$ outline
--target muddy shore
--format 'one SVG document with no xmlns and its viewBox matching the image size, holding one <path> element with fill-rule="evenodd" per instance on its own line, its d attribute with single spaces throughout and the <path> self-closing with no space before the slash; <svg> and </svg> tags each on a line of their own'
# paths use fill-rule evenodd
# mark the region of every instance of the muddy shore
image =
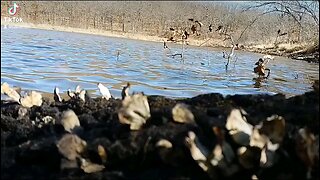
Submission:
<svg viewBox="0 0 320 180">
<path fill-rule="evenodd" d="M 113 99 L 107 100 L 100 98 L 91 99 L 85 102 L 73 99 L 61 102 L 54 102 L 50 99 L 44 98 L 41 107 L 33 106 L 24 113 L 20 113 L 22 108 L 19 104 L 1 100 L 1 179 L 240 179 L 251 179 L 253 174 L 260 179 L 306 179 L 307 165 L 298 157 L 299 152 L 295 151 L 295 139 L 293 135 L 301 128 L 307 128 L 315 135 L 319 135 L 319 86 L 313 91 L 286 99 L 284 95 L 234 95 L 224 97 L 220 94 L 204 94 L 191 98 L 174 100 L 161 96 L 147 96 L 150 107 L 151 117 L 140 130 L 132 131 L 128 125 L 120 124 L 117 113 L 121 105 L 121 99 Z M 284 118 L 286 124 L 284 140 L 280 147 L 276 152 L 278 156 L 272 167 L 264 168 L 259 166 L 258 156 L 249 158 L 249 160 L 254 166 L 250 168 L 243 167 L 237 158 L 231 162 L 240 167 L 236 173 L 226 177 L 224 172 L 229 170 L 216 168 L 215 174 L 209 174 L 201 169 L 191 156 L 189 150 L 184 141 L 189 131 L 194 131 L 200 141 L 210 152 L 217 143 L 217 138 L 212 131 L 212 127 L 218 127 L 224 129 L 227 117 L 233 108 L 243 108 L 247 113 L 246 118 L 250 124 L 255 125 L 272 115 L 276 114 Z M 62 169 L 67 163 L 56 147 L 56 143 L 63 135 L 67 133 L 59 122 L 62 112 L 71 108 L 78 116 L 82 129 L 78 135 L 87 142 L 87 148 L 83 156 L 95 163 L 104 165 L 105 169 L 100 172 L 89 174 L 82 171 L 76 164 L 74 168 Z M 195 124 L 182 124 L 173 121 L 171 110 L 178 102 L 188 104 L 195 117 Z M 159 148 L 155 144 L 161 139 L 169 140 L 172 144 L 172 149 Z M 107 157 L 106 162 L 102 162 L 97 151 L 97 145 L 103 146 L 106 151 Z M 318 160 L 312 167 L 312 179 L 319 179 L 319 169 Z M 239 147 L 226 133 L 226 141 L 231 144 L 232 148 L 235 152 Z M 40 120 L 49 116 L 54 120 L 44 123 Z"/>
<path fill-rule="evenodd" d="M 277 45 L 263 44 L 241 45 L 239 50 L 265 54 L 280 56 L 291 58 L 297 60 L 303 60 L 309 62 L 315 63 L 319 63 L 319 45 L 314 45 L 310 46 L 310 44 L 279 44 Z M 84 29 L 68 27 L 60 26 L 56 26 L 45 24 L 19 23 L 1 22 L 1 26 L 9 28 L 19 27 L 30 28 L 59 31 L 80 33 L 112 37 L 125 38 L 137 40 L 149 41 L 156 42 L 162 42 L 168 39 L 168 37 L 162 36 L 164 37 L 133 33 L 113 31 L 107 31 L 95 29 Z M 203 39 L 203 40 L 192 37 L 188 39 L 188 45 L 195 46 L 205 46 L 217 48 L 230 48 L 230 42 L 228 45 L 228 42 L 218 38 Z"/>
</svg>

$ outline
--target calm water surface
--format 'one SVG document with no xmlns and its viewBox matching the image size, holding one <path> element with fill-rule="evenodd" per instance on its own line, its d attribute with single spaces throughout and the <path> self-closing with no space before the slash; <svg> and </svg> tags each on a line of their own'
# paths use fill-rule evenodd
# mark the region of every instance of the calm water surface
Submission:
<svg viewBox="0 0 320 180">
<path fill-rule="evenodd" d="M 115 97 L 120 97 L 122 87 L 129 81 L 133 85 L 131 91 L 142 91 L 149 95 L 163 95 L 171 97 L 191 97 L 199 94 L 217 92 L 225 95 L 230 94 L 282 93 L 289 96 L 301 94 L 311 89 L 311 81 L 319 78 L 319 64 L 312 64 L 302 61 L 297 61 L 281 57 L 277 57 L 267 65 L 271 70 L 270 78 L 261 82 L 253 79 L 257 75 L 253 73 L 254 64 L 263 54 L 236 51 L 237 59 L 236 63 L 231 63 L 227 72 L 225 68 L 226 60 L 222 58 L 222 50 L 218 49 L 188 46 L 184 48 L 184 58 L 167 56 L 171 53 L 182 53 L 181 45 L 168 44 L 172 52 L 163 49 L 163 43 L 158 43 L 73 33 L 21 28 L 5 28 L 1 27 L 1 83 L 6 82 L 14 86 L 18 86 L 28 90 L 37 90 L 43 92 L 53 92 L 54 87 L 58 86 L 63 93 L 69 88 L 73 89 L 78 84 L 83 88 L 88 90 L 94 96 L 99 95 L 96 83 L 100 82 L 107 86 Z"/>
</svg>

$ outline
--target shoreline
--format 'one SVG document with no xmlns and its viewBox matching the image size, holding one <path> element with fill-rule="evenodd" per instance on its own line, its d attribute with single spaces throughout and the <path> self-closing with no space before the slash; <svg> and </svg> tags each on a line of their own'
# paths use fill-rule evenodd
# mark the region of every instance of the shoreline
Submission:
<svg viewBox="0 0 320 180">
<path fill-rule="evenodd" d="M 274 45 L 270 44 L 258 44 L 254 45 L 250 45 L 246 46 L 242 45 L 240 49 L 242 51 L 252 52 L 257 53 L 285 57 L 297 60 L 302 60 L 310 62 L 319 63 L 319 51 L 316 50 L 319 49 L 318 45 L 309 46 L 309 48 L 307 44 L 280 44 L 275 47 Z M 96 35 L 108 37 L 123 38 L 128 39 L 145 41 L 154 42 L 158 42 L 160 43 L 168 39 L 163 37 L 149 35 L 145 35 L 140 33 L 135 33 L 112 31 L 103 30 L 95 29 L 85 29 L 69 27 L 49 25 L 47 24 L 20 23 L 19 23 L 1 22 L 1 26 L 12 26 L 16 27 L 36 29 L 57 31 L 64 32 L 78 33 L 85 34 Z M 217 39 L 213 39 L 199 40 L 191 38 L 187 41 L 189 46 L 201 47 L 220 48 L 229 48 L 226 43 L 221 40 Z M 201 46 L 204 44 L 208 44 L 209 40 L 213 42 L 206 46 Z"/>
</svg>

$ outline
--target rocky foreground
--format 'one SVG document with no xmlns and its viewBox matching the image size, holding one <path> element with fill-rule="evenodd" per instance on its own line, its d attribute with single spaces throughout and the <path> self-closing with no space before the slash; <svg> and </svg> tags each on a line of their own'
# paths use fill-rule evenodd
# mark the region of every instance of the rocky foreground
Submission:
<svg viewBox="0 0 320 180">
<path fill-rule="evenodd" d="M 120 123 L 118 113 L 122 105 L 122 100 L 113 98 L 108 100 L 100 98 L 90 99 L 84 102 L 79 99 L 73 99 L 61 102 L 53 102 L 44 98 L 41 106 L 23 107 L 17 103 L 1 101 L 1 179 L 253 179 L 319 179 L 318 149 L 319 141 L 319 94 L 318 87 L 313 91 L 287 99 L 282 95 L 236 95 L 224 97 L 220 94 L 204 94 L 192 98 L 175 100 L 159 96 L 147 96 L 151 116 L 142 127 L 132 130 L 129 125 Z M 234 137 L 231 126 L 225 126 L 234 109 L 241 111 L 241 116 L 233 119 L 247 119 L 240 121 L 245 125 L 235 128 L 240 133 L 242 127 L 255 127 L 261 135 L 280 146 L 273 151 L 270 144 L 264 144 L 260 146 L 253 142 L 252 135 L 247 143 Z M 80 128 L 76 131 L 70 131 L 61 121 L 68 109 L 72 109 L 80 121 Z M 172 117 L 177 103 L 183 103 L 192 113 L 184 113 L 183 118 Z M 280 125 L 266 125 L 272 115 L 278 115 Z M 280 128 L 284 127 L 283 133 L 276 128 Z M 259 130 L 261 122 L 265 122 Z M 265 154 L 260 152 L 267 149 Z"/>
</svg>

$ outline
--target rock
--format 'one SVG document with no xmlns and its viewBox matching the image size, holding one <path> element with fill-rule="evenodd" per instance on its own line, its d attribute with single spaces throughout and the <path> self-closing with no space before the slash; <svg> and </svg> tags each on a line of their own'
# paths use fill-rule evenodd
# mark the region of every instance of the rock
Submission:
<svg viewBox="0 0 320 180">
<path fill-rule="evenodd" d="M 261 151 L 259 148 L 255 147 L 240 147 L 237 152 L 239 162 L 243 168 L 248 169 L 254 169 L 254 168 L 259 166 L 260 161 L 261 157 L 260 158 L 261 152 Z"/>
<path fill-rule="evenodd" d="M 21 119 L 25 117 L 28 112 L 28 109 L 23 107 L 20 107 L 18 111 L 18 118 L 16 119 Z"/>
<path fill-rule="evenodd" d="M 77 127 L 80 127 L 80 122 L 77 116 L 74 112 L 75 111 L 69 110 L 63 112 L 62 117 L 61 123 L 67 132 L 72 132 L 73 129 Z"/>
<path fill-rule="evenodd" d="M 99 179 L 218 179 L 250 179 L 254 173 L 258 179 L 319 179 L 318 149 L 319 139 L 318 125 L 319 121 L 319 100 L 318 95 L 314 90 L 301 95 L 286 99 L 283 95 L 237 95 L 224 97 L 218 94 L 199 95 L 195 98 L 172 99 L 161 96 L 151 96 L 145 97 L 149 105 L 151 115 L 139 130 L 131 131 L 129 127 L 119 123 L 119 110 L 123 108 L 121 99 L 108 99 L 97 98 L 84 102 L 77 97 L 60 103 L 43 100 L 42 106 L 24 107 L 15 102 L 1 101 L 1 152 L 2 156 L 1 175 L 2 179 Z M 192 111 L 197 125 L 172 122 L 172 110 L 177 103 L 186 103 Z M 75 134 L 78 125 L 67 134 L 61 122 L 62 113 L 71 108 L 79 118 L 83 132 Z M 238 140 L 246 145 L 241 145 L 237 142 L 233 131 L 245 133 L 244 140 Z M 129 111 L 140 117 L 140 109 L 135 106 Z M 251 137 L 243 126 L 248 127 L 252 126 Z M 41 124 L 43 128 L 37 128 L 31 124 L 32 120 L 36 125 Z M 141 97 L 139 104 L 145 106 Z M 226 123 L 231 123 L 231 127 L 227 129 Z M 53 119 L 59 123 L 53 124 Z"/>
<path fill-rule="evenodd" d="M 269 117 L 264 121 L 254 127 L 253 132 L 250 138 L 250 146 L 255 147 L 257 147 L 261 149 L 260 161 L 260 166 L 265 167 L 271 167 L 276 161 L 276 152 L 275 152 L 279 147 L 282 142 L 283 139 L 285 134 L 285 123 L 284 119 L 280 116 L 276 115 L 272 115 L 274 116 Z"/>
<path fill-rule="evenodd" d="M 272 116 L 267 118 L 266 121 L 263 121 L 261 129 L 260 128 L 260 133 L 264 134 L 274 143 L 282 143 L 285 133 L 285 121 L 283 117 L 276 115 L 272 115 Z"/>
<path fill-rule="evenodd" d="M 194 132 L 190 131 L 189 133 L 188 131 L 188 135 L 185 139 L 185 142 L 190 151 L 192 157 L 204 171 L 207 171 L 208 169 L 208 165 L 206 164 L 207 158 L 207 157 L 209 154 L 207 149 L 202 145 L 200 143 L 196 138 L 197 138 Z"/>
<path fill-rule="evenodd" d="M 250 146 L 257 147 L 261 149 L 263 149 L 267 143 L 268 143 L 269 139 L 266 135 L 262 134 L 260 134 L 259 129 L 260 128 L 255 127 L 253 130 L 253 132 L 251 136 L 250 137 Z"/>
<path fill-rule="evenodd" d="M 189 110 L 187 105 L 182 103 L 177 103 L 173 109 L 172 108 L 172 113 L 173 119 L 175 122 L 184 123 L 194 123 L 194 116 L 190 110 Z"/>
<path fill-rule="evenodd" d="M 5 94 L 11 98 L 16 102 L 19 102 L 20 96 L 19 92 L 18 94 L 17 91 L 12 88 L 10 88 L 9 84 L 5 82 L 1 84 L 1 94 Z"/>
<path fill-rule="evenodd" d="M 61 170 L 68 169 L 74 169 L 79 168 L 79 166 L 77 160 L 70 160 L 63 158 L 62 157 L 61 162 L 60 168 Z"/>
<path fill-rule="evenodd" d="M 98 145 L 98 153 L 100 157 L 102 162 L 105 163 L 106 163 L 107 159 L 107 154 L 103 146 L 102 145 Z"/>
<path fill-rule="evenodd" d="M 66 134 L 58 141 L 57 146 L 59 151 L 63 156 L 69 160 L 76 160 L 76 158 L 81 157 L 80 155 L 84 150 L 87 144 L 87 143 L 76 135 L 72 134 Z"/>
<path fill-rule="evenodd" d="M 81 169 L 86 173 L 93 173 L 101 171 L 105 168 L 105 166 L 93 163 L 85 159 L 81 158 Z"/>
<path fill-rule="evenodd" d="M 142 94 L 133 94 L 135 95 L 125 97 L 125 98 L 122 102 L 122 108 L 118 111 L 118 116 L 120 123 L 125 124 L 129 124 L 131 130 L 136 130 L 140 129 L 142 125 L 146 123 L 147 120 L 151 117 L 150 112 L 150 110 L 148 102 L 147 97 Z"/>
<path fill-rule="evenodd" d="M 213 150 L 212 155 L 213 158 L 209 160 L 209 161 L 214 168 L 218 168 L 222 173 L 224 177 L 229 177 L 233 175 L 239 171 L 239 166 L 233 163 L 232 162 L 235 157 L 235 155 L 230 145 L 226 142 L 222 142 L 222 144 L 217 144 Z"/>
<path fill-rule="evenodd" d="M 301 128 L 300 130 L 299 128 L 295 141 L 295 150 L 297 155 L 306 166 L 308 170 L 307 171 L 306 177 L 307 179 L 311 179 L 311 173 L 316 164 L 319 160 L 319 136 L 316 137 L 308 128 Z"/>
<path fill-rule="evenodd" d="M 165 139 L 163 139 L 159 140 L 156 144 L 156 147 L 160 147 L 167 148 L 167 149 L 172 148 L 172 143 L 169 141 Z"/>
<path fill-rule="evenodd" d="M 234 141 L 240 145 L 241 145 L 245 146 L 249 144 L 253 126 L 247 122 L 246 118 L 243 115 L 242 117 L 241 110 L 239 109 L 233 109 L 227 119 L 226 125 L 225 126 L 228 131 L 229 129 L 229 133 L 232 137 Z"/>
<path fill-rule="evenodd" d="M 260 157 L 260 166 L 266 168 L 271 167 L 275 164 L 278 159 L 278 157 L 275 151 L 279 148 L 279 144 L 272 144 L 269 140 L 267 144 L 263 149 L 262 149 Z"/>
<path fill-rule="evenodd" d="M 41 106 L 42 102 L 42 96 L 41 94 L 34 91 L 30 91 L 32 92 L 27 94 L 29 95 L 26 96 L 21 98 L 20 100 L 20 104 L 25 107 L 29 108 L 33 106 Z"/>
</svg>

